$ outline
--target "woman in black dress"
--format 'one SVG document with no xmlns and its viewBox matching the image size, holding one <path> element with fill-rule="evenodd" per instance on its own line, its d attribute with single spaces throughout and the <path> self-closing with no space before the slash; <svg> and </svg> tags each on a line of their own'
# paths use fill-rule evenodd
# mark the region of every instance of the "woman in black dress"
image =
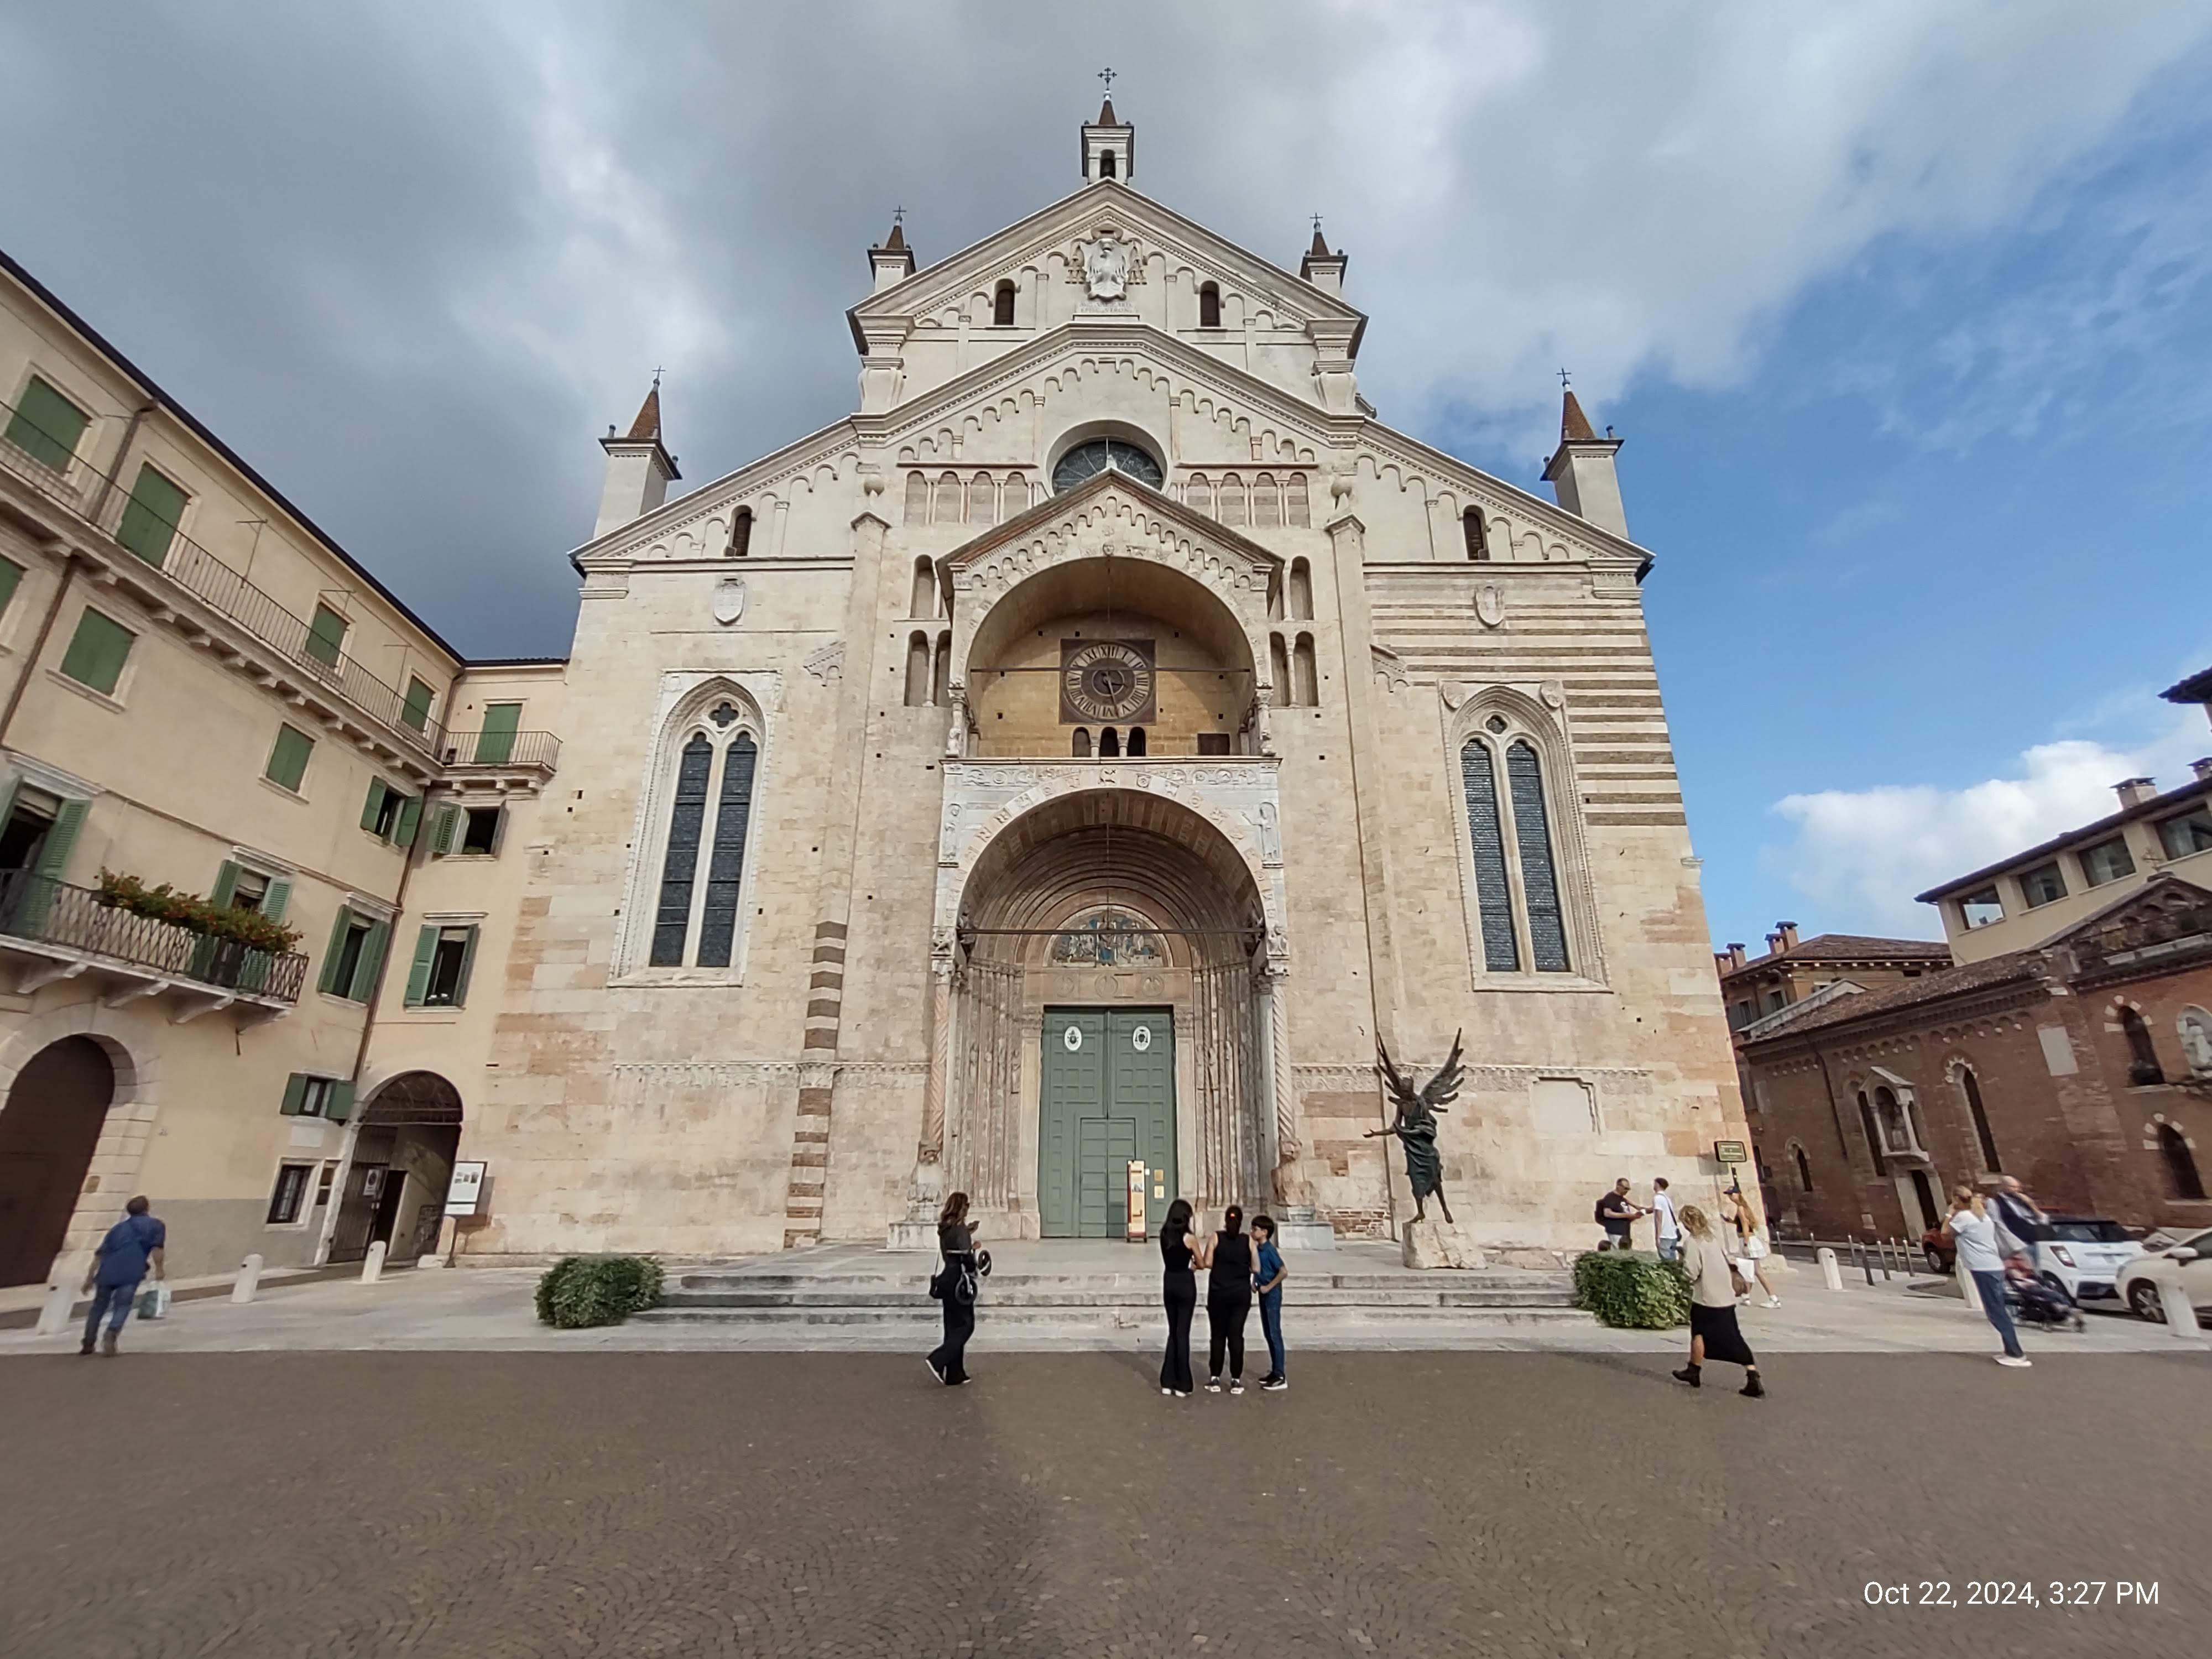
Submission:
<svg viewBox="0 0 2212 1659">
<path fill-rule="evenodd" d="M 1240 1395 L 1243 1391 L 1244 1328 L 1251 1306 L 1254 1263 L 1249 1239 L 1242 1231 L 1242 1207 L 1232 1204 L 1224 1212 L 1223 1227 L 1202 1249 L 1200 1264 L 1210 1269 L 1206 1307 L 1209 1316 L 1209 1392 L 1220 1393 L 1224 1349 L 1230 1365 L 1230 1393 Z"/>
<path fill-rule="evenodd" d="M 943 1341 L 924 1361 L 937 1381 L 948 1386 L 961 1385 L 969 1379 L 964 1369 L 964 1348 L 975 1328 L 975 1287 L 979 1285 L 979 1266 L 967 1217 L 969 1200 L 964 1191 L 950 1194 L 941 1210 L 938 1231 L 942 1260 L 938 1277 L 942 1290 Z"/>
<path fill-rule="evenodd" d="M 1192 1209 L 1188 1201 L 1177 1199 L 1170 1206 L 1158 1237 L 1164 1261 L 1164 1299 L 1168 1322 L 1167 1345 L 1160 1377 L 1161 1394 L 1188 1398 L 1194 1388 L 1190 1363 L 1190 1331 L 1197 1300 L 1189 1234 Z"/>
</svg>

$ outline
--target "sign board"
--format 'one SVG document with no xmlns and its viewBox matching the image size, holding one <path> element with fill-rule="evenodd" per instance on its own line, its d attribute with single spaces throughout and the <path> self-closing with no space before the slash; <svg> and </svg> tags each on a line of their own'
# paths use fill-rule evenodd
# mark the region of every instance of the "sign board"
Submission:
<svg viewBox="0 0 2212 1659">
<path fill-rule="evenodd" d="M 1130 1242 L 1142 1242 L 1147 1237 L 1148 1228 L 1146 1213 L 1146 1166 L 1143 1159 L 1131 1159 L 1127 1165 L 1127 1209 L 1126 1236 Z"/>
<path fill-rule="evenodd" d="M 482 1161 L 457 1162 L 453 1168 L 447 1199 L 445 1214 L 456 1217 L 474 1215 L 479 1202 L 488 1164 Z"/>
<path fill-rule="evenodd" d="M 1751 1162 L 1746 1143 L 1740 1140 L 1716 1140 L 1713 1153 L 1715 1160 L 1725 1165 L 1740 1165 Z"/>
</svg>

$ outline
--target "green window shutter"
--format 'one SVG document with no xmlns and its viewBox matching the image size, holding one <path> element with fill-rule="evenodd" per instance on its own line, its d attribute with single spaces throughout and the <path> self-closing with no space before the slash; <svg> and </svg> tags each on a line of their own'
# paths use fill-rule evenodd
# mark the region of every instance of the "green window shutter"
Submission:
<svg viewBox="0 0 2212 1659">
<path fill-rule="evenodd" d="M 64 879 L 73 848 L 88 811 L 88 802 L 80 799 L 64 801 L 46 840 L 37 866 L 38 873 L 58 880 Z"/>
<path fill-rule="evenodd" d="M 346 994 L 354 1000 L 367 1003 L 373 996 L 388 946 L 392 928 L 390 922 L 378 921 L 372 925 L 364 940 L 357 962 L 354 981 Z"/>
<path fill-rule="evenodd" d="M 433 688 L 417 678 L 410 677 L 402 711 L 402 720 L 409 728 L 419 732 L 425 729 L 428 710 L 434 695 Z M 4 608 L 4 602 L 0 600 L 0 608 Z"/>
<path fill-rule="evenodd" d="M 306 1074 L 294 1073 L 288 1078 L 280 1108 L 281 1115 L 296 1116 L 301 1115 L 308 1079 Z"/>
<path fill-rule="evenodd" d="M 505 764 L 511 757 L 522 708 L 521 703 L 494 703 L 484 708 L 483 728 L 479 733 L 474 758 L 477 764 Z"/>
<path fill-rule="evenodd" d="M 480 929 L 472 925 L 468 930 L 453 996 L 453 1006 L 461 1007 L 465 1004 Z"/>
<path fill-rule="evenodd" d="M 161 567 L 179 531 L 189 495 L 151 465 L 143 464 L 125 509 L 116 536 L 118 543 L 153 567 Z"/>
<path fill-rule="evenodd" d="M 403 848 L 411 848 L 416 836 L 422 810 L 422 798 L 407 797 L 400 809 L 393 838 L 397 845 Z"/>
<path fill-rule="evenodd" d="M 62 673 L 103 694 L 113 694 L 137 635 L 101 613 L 88 607 L 80 616 L 78 625 L 61 663 Z"/>
<path fill-rule="evenodd" d="M 349 624 L 346 618 L 326 605 L 318 603 L 305 644 L 306 654 L 329 666 L 337 666 Z"/>
<path fill-rule="evenodd" d="M 285 919 L 293 885 L 289 881 L 274 880 L 270 884 L 262 908 L 262 914 L 273 922 L 281 922 Z"/>
<path fill-rule="evenodd" d="M 460 808 L 448 805 L 441 807 L 436 820 L 433 840 L 433 852 L 435 856 L 445 856 L 452 851 L 460 817 Z M 0 817 L 0 822 L 4 822 L 4 817 Z"/>
<path fill-rule="evenodd" d="M 44 465 L 59 472 L 66 470 L 90 421 L 88 414 L 41 379 L 33 377 L 9 419 L 4 439 Z"/>
<path fill-rule="evenodd" d="M 417 945 L 410 972 L 404 995 L 404 1006 L 410 1008 L 422 1007 L 427 989 L 438 939 L 439 929 L 434 926 L 424 926 L 419 930 Z"/>
<path fill-rule="evenodd" d="M 240 869 L 234 861 L 226 860 L 220 866 L 216 878 L 207 896 L 209 904 L 218 908 L 228 907 L 233 901 Z"/>
<path fill-rule="evenodd" d="M 323 993 L 343 995 L 348 994 L 346 988 L 337 986 L 336 977 L 340 955 L 352 921 L 350 912 L 343 905 L 337 909 L 318 982 L 318 989 Z"/>
<path fill-rule="evenodd" d="M 324 1115 L 326 1120 L 334 1122 L 343 1122 L 349 1120 L 354 1109 L 355 1086 L 350 1081 L 333 1082 L 326 1093 Z"/>
<path fill-rule="evenodd" d="M 380 779 L 373 778 L 369 784 L 360 823 L 362 830 L 374 831 L 380 813 L 383 799 L 387 791 L 387 786 Z"/>
<path fill-rule="evenodd" d="M 314 744 L 313 738 L 287 724 L 280 725 L 264 775 L 270 781 L 294 793 L 299 792 Z"/>
<path fill-rule="evenodd" d="M 0 781 L 0 827 L 3 827 L 12 813 L 14 800 L 21 782 L 20 777 L 12 775 Z"/>
<path fill-rule="evenodd" d="M 9 558 L 0 557 L 0 616 L 4 614 L 20 585 L 24 568 Z"/>
</svg>

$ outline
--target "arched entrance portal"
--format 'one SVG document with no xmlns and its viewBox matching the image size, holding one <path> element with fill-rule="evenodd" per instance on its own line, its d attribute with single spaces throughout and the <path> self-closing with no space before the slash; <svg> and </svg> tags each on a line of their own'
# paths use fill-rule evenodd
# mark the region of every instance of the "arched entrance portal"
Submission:
<svg viewBox="0 0 2212 1659">
<path fill-rule="evenodd" d="M 16 1075 L 0 1112 L 0 1287 L 28 1285 L 41 1280 L 63 1245 L 115 1092 L 115 1070 L 105 1049 L 91 1038 L 75 1035 L 40 1048 Z"/>
<path fill-rule="evenodd" d="M 1049 799 L 1006 827 L 979 858 L 963 893 L 956 958 L 945 1143 L 946 1184 L 967 1190 L 983 1217 L 1024 1237 L 1121 1237 L 1127 1220 L 1127 1164 L 1143 1158 L 1148 1222 L 1179 1195 L 1206 1209 L 1261 1198 L 1273 1160 L 1262 904 L 1248 867 L 1231 842 L 1200 814 L 1172 799 L 1134 790 L 1097 789 Z"/>
<path fill-rule="evenodd" d="M 337 1262 L 362 1260 L 374 1243 L 385 1243 L 390 1263 L 409 1262 L 435 1248 L 463 1121 L 461 1097 L 451 1082 L 434 1072 L 415 1071 L 400 1073 L 376 1089 L 364 1107 L 328 1260 Z"/>
</svg>

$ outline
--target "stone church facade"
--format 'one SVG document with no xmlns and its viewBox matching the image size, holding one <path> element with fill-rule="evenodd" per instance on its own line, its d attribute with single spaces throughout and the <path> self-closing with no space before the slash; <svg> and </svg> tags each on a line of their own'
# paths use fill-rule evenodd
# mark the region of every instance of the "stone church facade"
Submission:
<svg viewBox="0 0 2212 1659">
<path fill-rule="evenodd" d="M 512 878 L 514 924 L 460 1155 L 489 1163 L 492 1200 L 469 1255 L 613 1248 L 717 1255 L 849 1238 L 910 1243 L 946 1189 L 971 1194 L 987 1237 L 1120 1234 L 1133 1160 L 1154 1222 L 1170 1198 L 1275 1207 L 1309 1233 L 1387 1235 L 1407 1202 L 1373 1066 L 1376 1038 L 1425 1073 L 1464 1031 L 1468 1077 L 1442 1132 L 1448 1195 L 1475 1236 L 1500 1243 L 1583 1243 L 1593 1197 L 1618 1174 L 1705 1194 L 1725 1180 L 1712 1143 L 1746 1133 L 1640 593 L 1652 556 L 1628 539 L 1613 457 L 1569 394 L 1546 502 L 1382 425 L 1355 384 L 1364 318 L 1343 295 L 1346 259 L 1316 236 L 1296 275 L 1231 245 L 1133 189 L 1134 131 L 1107 106 L 1082 131 L 1079 189 L 989 239 L 921 270 L 899 226 L 870 256 L 875 286 L 848 314 L 861 364 L 855 412 L 675 501 L 655 396 L 608 452 L 599 532 L 577 553 L 581 611 L 563 682 L 562 769 Z"/>
</svg>

